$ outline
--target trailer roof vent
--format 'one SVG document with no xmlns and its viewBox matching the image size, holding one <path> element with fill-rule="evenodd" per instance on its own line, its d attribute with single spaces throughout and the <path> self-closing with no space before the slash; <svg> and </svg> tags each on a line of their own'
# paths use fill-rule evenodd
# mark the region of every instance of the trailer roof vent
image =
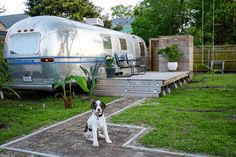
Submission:
<svg viewBox="0 0 236 157">
<path fill-rule="evenodd" d="M 104 27 L 104 24 L 102 20 L 98 18 L 87 18 L 89 19 L 84 18 L 84 22 L 87 24 L 91 25 Z"/>
</svg>

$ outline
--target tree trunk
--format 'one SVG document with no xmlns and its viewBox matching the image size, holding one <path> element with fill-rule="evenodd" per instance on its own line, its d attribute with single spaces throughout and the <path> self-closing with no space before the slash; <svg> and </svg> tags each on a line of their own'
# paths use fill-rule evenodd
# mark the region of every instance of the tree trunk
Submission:
<svg viewBox="0 0 236 157">
<path fill-rule="evenodd" d="M 0 91 L 0 99 L 4 99 L 4 96 L 2 91 Z"/>
<path fill-rule="evenodd" d="M 71 109 L 72 107 L 72 97 L 71 96 L 67 96 L 65 100 L 64 101 L 64 105 L 65 109 Z"/>
</svg>

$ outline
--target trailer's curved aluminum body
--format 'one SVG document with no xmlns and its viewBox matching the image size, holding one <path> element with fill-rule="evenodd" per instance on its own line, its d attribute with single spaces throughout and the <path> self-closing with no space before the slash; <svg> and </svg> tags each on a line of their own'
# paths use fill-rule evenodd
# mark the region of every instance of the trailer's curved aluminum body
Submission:
<svg viewBox="0 0 236 157">
<path fill-rule="evenodd" d="M 70 74 L 79 75 L 84 75 L 80 67 L 81 66 L 88 68 L 97 62 L 104 63 L 104 55 L 111 55 L 123 53 L 131 53 L 136 57 L 140 57 L 147 58 L 147 50 L 144 41 L 139 37 L 111 30 L 89 25 L 74 21 L 54 16 L 39 16 L 37 17 L 31 17 L 18 22 L 9 29 L 5 39 L 4 50 L 4 56 L 9 64 L 9 70 L 13 77 L 14 81 L 11 85 L 12 88 L 18 89 L 53 90 L 53 84 L 55 80 Z M 105 71 L 102 67 L 99 71 L 99 75 L 103 75 Z"/>
</svg>

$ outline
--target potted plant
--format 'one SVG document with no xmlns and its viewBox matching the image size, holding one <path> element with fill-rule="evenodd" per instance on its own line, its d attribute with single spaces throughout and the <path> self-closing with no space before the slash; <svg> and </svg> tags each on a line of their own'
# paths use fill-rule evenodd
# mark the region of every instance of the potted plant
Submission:
<svg viewBox="0 0 236 157">
<path fill-rule="evenodd" d="M 115 75 L 115 70 L 116 70 L 114 66 L 114 57 L 110 55 L 107 55 L 105 58 L 106 70 L 107 78 L 113 78 Z"/>
<path fill-rule="evenodd" d="M 182 58 L 183 56 L 183 52 L 177 50 L 177 45 L 175 44 L 171 45 L 170 45 L 165 48 L 159 49 L 158 54 L 166 54 L 167 56 L 168 62 L 167 67 L 168 65 L 168 70 L 171 71 L 175 71 L 177 69 L 178 65 L 178 60 Z"/>
</svg>

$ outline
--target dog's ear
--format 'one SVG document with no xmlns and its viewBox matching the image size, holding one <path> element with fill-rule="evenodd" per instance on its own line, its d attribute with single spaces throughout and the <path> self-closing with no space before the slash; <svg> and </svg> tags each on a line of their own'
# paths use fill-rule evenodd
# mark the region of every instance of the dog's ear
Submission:
<svg viewBox="0 0 236 157">
<path fill-rule="evenodd" d="M 92 100 L 91 107 L 92 111 L 94 108 L 95 103 L 96 105 L 96 101 L 94 100 Z"/>
<path fill-rule="evenodd" d="M 105 103 L 101 102 L 101 108 L 104 110 L 106 107 Z"/>
</svg>

